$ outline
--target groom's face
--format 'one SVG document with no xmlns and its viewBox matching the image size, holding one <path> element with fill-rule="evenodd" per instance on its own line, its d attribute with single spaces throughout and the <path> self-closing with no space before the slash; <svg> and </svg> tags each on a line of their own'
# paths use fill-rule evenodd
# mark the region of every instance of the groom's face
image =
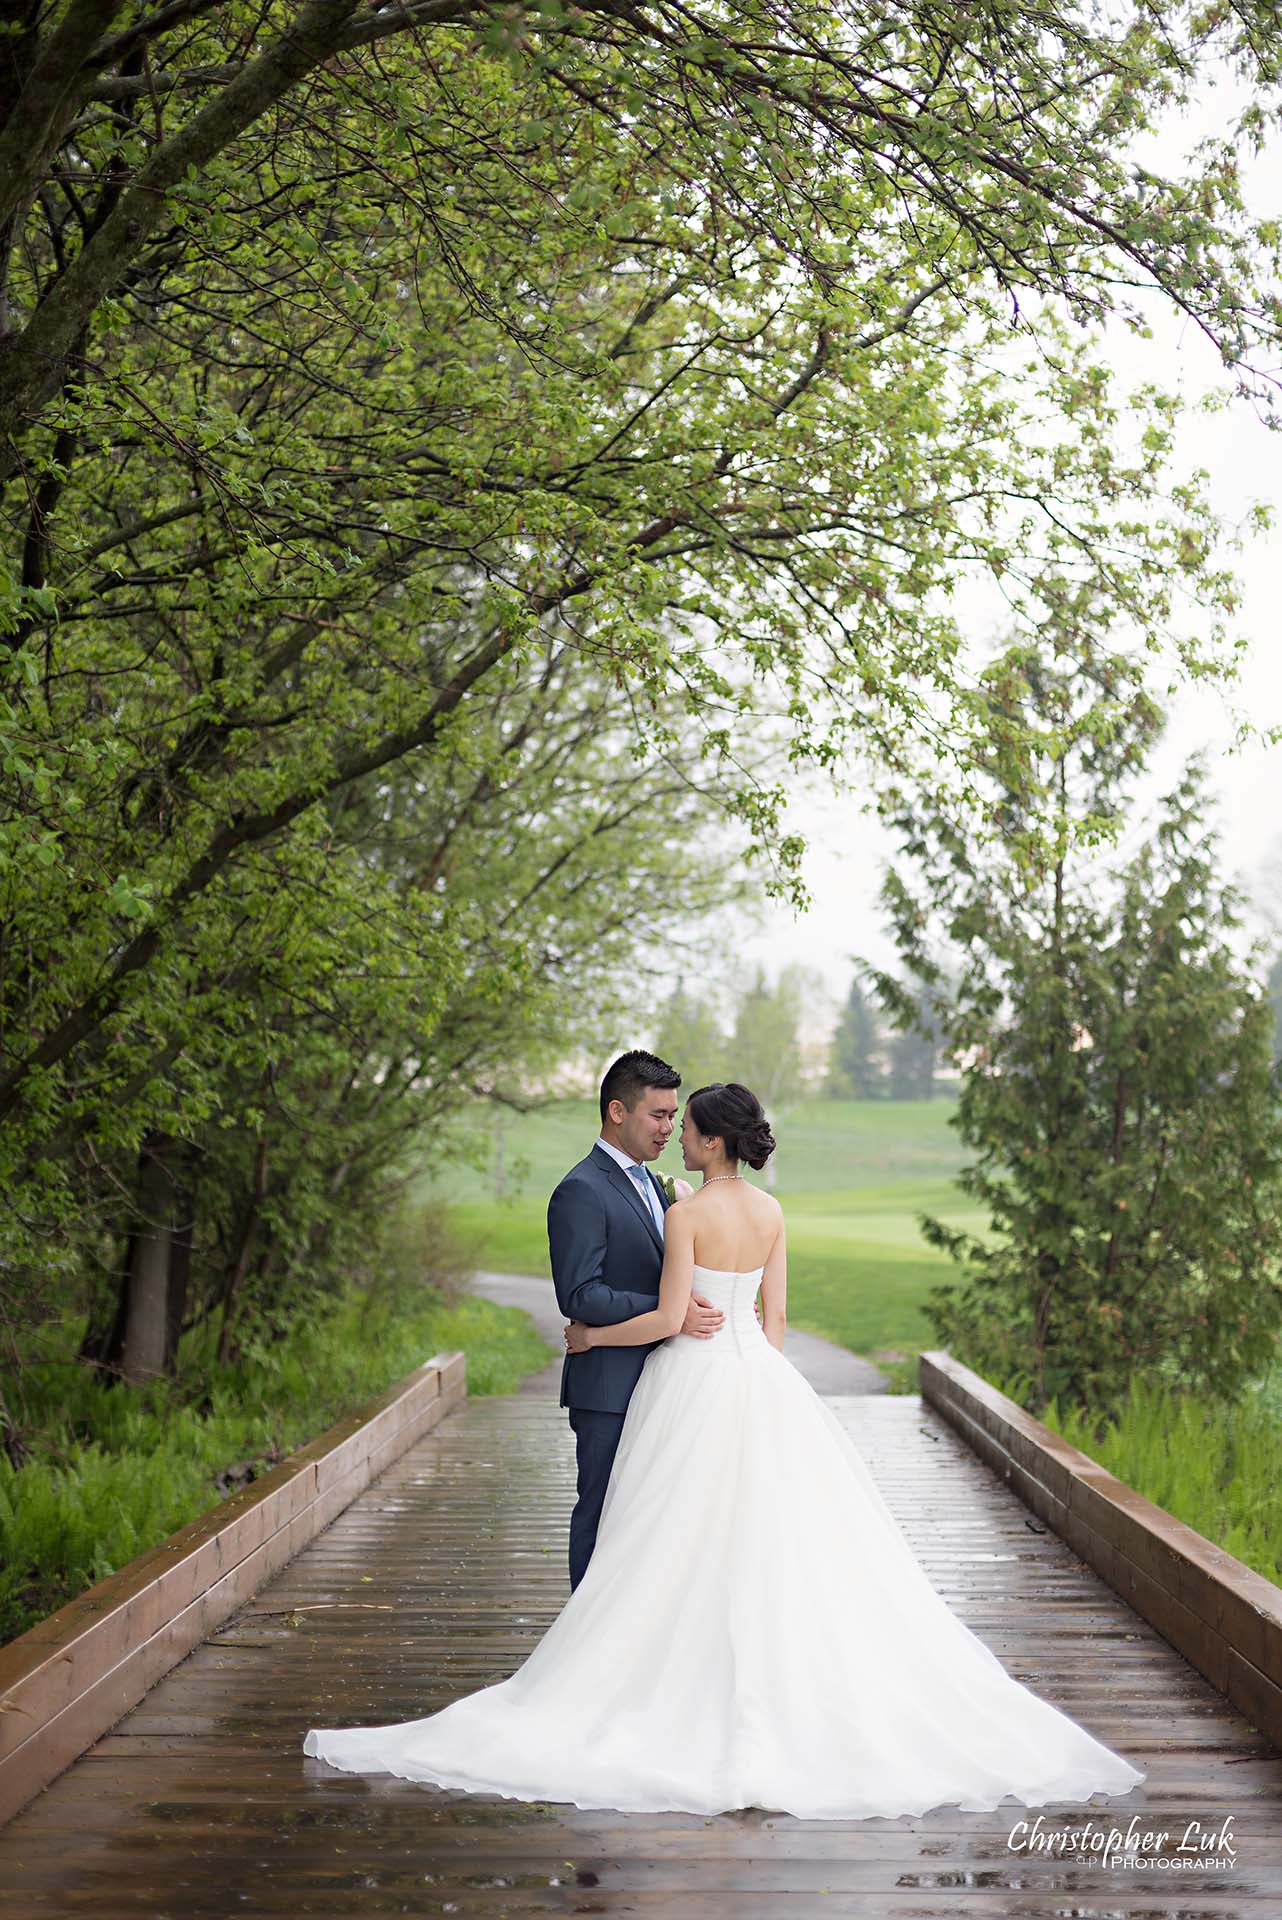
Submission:
<svg viewBox="0 0 1282 1920">
<path fill-rule="evenodd" d="M 666 1146 L 674 1130 L 678 1104 L 676 1092 L 672 1090 L 647 1089 L 633 1108 L 628 1109 L 619 1101 L 610 1102 L 610 1115 L 616 1126 L 619 1146 L 636 1160 L 647 1162 L 657 1158 Z"/>
</svg>

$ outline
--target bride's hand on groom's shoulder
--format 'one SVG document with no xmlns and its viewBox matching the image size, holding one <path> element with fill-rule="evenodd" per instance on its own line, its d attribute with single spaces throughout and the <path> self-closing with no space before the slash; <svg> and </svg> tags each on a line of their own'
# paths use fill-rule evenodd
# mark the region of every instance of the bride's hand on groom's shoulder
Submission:
<svg viewBox="0 0 1282 1920">
<path fill-rule="evenodd" d="M 575 1321 L 568 1324 L 565 1329 L 565 1340 L 567 1351 L 571 1353 L 585 1353 L 593 1344 L 591 1336 L 593 1329 L 584 1323 Z"/>
</svg>

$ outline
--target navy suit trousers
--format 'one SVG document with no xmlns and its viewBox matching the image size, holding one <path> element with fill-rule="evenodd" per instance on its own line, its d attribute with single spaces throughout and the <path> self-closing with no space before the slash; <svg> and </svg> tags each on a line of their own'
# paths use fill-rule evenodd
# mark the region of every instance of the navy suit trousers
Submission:
<svg viewBox="0 0 1282 1920">
<path fill-rule="evenodd" d="M 577 1473 L 577 1500 L 570 1519 L 569 1536 L 569 1575 L 572 1592 L 582 1579 L 594 1549 L 602 1506 L 624 1421 L 625 1414 L 571 1406 L 567 1414 L 576 1437 Z"/>
</svg>

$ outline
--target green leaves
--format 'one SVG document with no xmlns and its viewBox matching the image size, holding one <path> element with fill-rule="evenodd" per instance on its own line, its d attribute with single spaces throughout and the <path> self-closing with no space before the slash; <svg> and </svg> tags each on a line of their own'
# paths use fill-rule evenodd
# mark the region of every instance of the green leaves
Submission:
<svg viewBox="0 0 1282 1920">
<path fill-rule="evenodd" d="M 0 418 L 23 478 L 7 490 L 0 628 L 15 641 L 0 718 L 6 894 L 0 1163 L 12 1186 L 10 1265 L 31 1258 L 43 1219 L 100 1234 L 150 1126 L 198 1137 L 211 1156 L 209 1240 L 229 1244 L 260 1183 L 245 1132 L 271 1146 L 259 1257 L 300 1285 L 337 1215 L 335 1168 L 371 1206 L 412 1129 L 440 1121 L 457 1089 L 546 1061 L 591 1032 L 633 966 L 627 926 L 716 905 L 729 885 L 683 852 L 713 811 L 766 890 L 802 900 L 801 846 L 785 825 L 786 774 L 907 765 L 928 740 L 941 799 L 984 800 L 1024 902 L 1060 843 L 1053 771 L 1084 737 L 1064 715 L 1031 716 L 1029 662 L 1009 657 L 984 674 L 953 612 L 972 577 L 993 582 L 1024 636 L 1127 628 L 1173 672 L 1218 672 L 1232 590 L 1199 486 L 1164 488 L 1170 405 L 1111 394 L 1095 340 L 1066 322 L 1109 312 L 1132 279 L 1153 275 L 1239 358 L 1277 327 L 1253 249 L 1222 152 L 1180 190 L 1135 170 L 1124 144 L 1178 87 L 1208 23 L 1152 21 L 1138 34 L 1064 8 L 957 11 L 943 24 L 898 6 L 842 12 L 753 0 L 705 17 L 667 8 L 584 13 L 551 0 L 409 34 L 394 10 L 363 14 L 298 84 L 188 167 L 192 127 L 217 122 L 237 50 L 295 23 L 288 8 L 161 25 L 151 43 L 156 92 L 122 67 L 88 74 L 17 218 Z M 84 236 L 103 232 L 143 166 L 170 179 L 92 274 Z M 633 783 L 663 793 L 663 826 L 627 807 Z M 106 1185 L 77 1209 L 86 1143 Z M 1103 806 L 1080 822 L 1083 835 L 1109 831 Z"/>
<path fill-rule="evenodd" d="M 145 921 L 150 915 L 154 904 L 150 897 L 151 888 L 124 874 L 116 876 L 104 897 L 104 905 L 110 912 L 122 914 L 126 919 L 137 922 Z"/>
</svg>

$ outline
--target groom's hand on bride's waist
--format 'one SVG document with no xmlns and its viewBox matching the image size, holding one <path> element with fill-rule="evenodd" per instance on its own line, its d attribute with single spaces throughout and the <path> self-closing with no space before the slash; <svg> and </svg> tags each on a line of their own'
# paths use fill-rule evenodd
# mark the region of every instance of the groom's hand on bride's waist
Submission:
<svg viewBox="0 0 1282 1920">
<path fill-rule="evenodd" d="M 713 1305 L 702 1295 L 692 1292 L 681 1332 L 696 1338 L 710 1338 L 724 1323 L 724 1313 Z"/>
</svg>

